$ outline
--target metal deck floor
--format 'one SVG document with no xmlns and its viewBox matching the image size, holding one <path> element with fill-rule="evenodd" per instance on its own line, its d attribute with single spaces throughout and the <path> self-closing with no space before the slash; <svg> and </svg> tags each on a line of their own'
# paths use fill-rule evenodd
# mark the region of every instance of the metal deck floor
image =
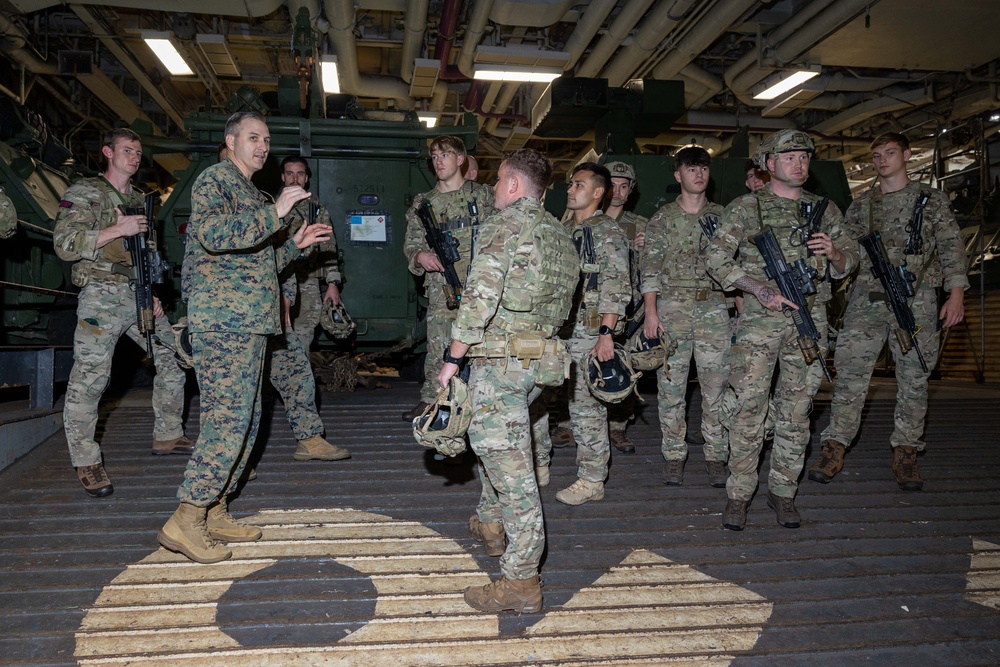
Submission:
<svg viewBox="0 0 1000 667">
<path fill-rule="evenodd" d="M 256 479 L 232 505 L 233 512 L 263 527 L 263 541 L 233 546 L 234 560 L 204 567 L 157 548 L 156 532 L 176 507 L 174 496 L 186 458 L 149 456 L 152 415 L 147 402 L 131 396 L 107 411 L 101 440 L 115 492 L 109 499 L 87 499 L 70 468 L 61 432 L 0 475 L 0 664 L 11 665 L 503 665 L 850 665 L 998 665 L 1000 657 L 1000 389 L 977 386 L 934 387 L 927 432 L 928 454 L 920 459 L 926 489 L 918 494 L 899 491 L 891 476 L 889 447 L 894 386 L 876 388 L 870 398 L 860 440 L 849 453 L 845 471 L 828 486 L 804 480 L 797 499 L 805 523 L 796 531 L 777 526 L 762 484 L 741 534 L 720 528 L 726 492 L 708 487 L 700 447 L 691 447 L 684 487 L 662 486 L 655 398 L 652 394 L 629 433 L 639 449 L 634 456 L 614 455 L 605 500 L 571 508 L 555 501 L 554 494 L 575 479 L 574 449 L 555 449 L 551 485 L 542 490 L 548 535 L 543 571 L 545 606 L 540 614 L 494 616 L 475 613 L 461 600 L 461 590 L 497 574 L 497 565 L 466 532 L 480 490 L 470 456 L 458 465 L 441 464 L 416 443 L 398 414 L 416 398 L 415 386 L 401 383 L 390 389 L 324 395 L 321 410 L 331 440 L 351 448 L 353 459 L 331 463 L 292 461 L 294 442 L 279 404 L 274 411 Z M 811 462 L 830 406 L 826 393 L 817 400 Z M 188 435 L 197 435 L 197 398 L 190 408 Z"/>
</svg>

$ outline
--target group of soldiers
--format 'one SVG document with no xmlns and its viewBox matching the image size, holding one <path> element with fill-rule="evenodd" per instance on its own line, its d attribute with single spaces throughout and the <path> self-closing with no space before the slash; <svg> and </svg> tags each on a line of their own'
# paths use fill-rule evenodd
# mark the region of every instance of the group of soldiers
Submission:
<svg viewBox="0 0 1000 667">
<path fill-rule="evenodd" d="M 745 527 L 766 440 L 772 441 L 766 500 L 782 527 L 797 528 L 802 522 L 794 502 L 810 436 L 809 416 L 825 370 L 827 312 L 833 282 L 855 276 L 835 356 L 837 377 L 829 427 L 822 435 L 822 453 L 807 476 L 826 484 L 843 468 L 845 453 L 858 432 L 862 407 L 877 357 L 887 340 L 897 368 L 898 389 L 891 464 L 899 489 L 913 491 L 923 487 L 916 456 L 922 451 L 928 377 L 937 363 L 940 331 L 964 319 L 963 294 L 968 287 L 964 246 L 947 197 L 932 188 L 910 182 L 905 165 L 911 154 L 905 135 L 882 134 L 871 145 L 878 181 L 842 215 L 835 205 L 804 189 L 815 147 L 807 133 L 784 129 L 764 139 L 747 168 L 747 193 L 724 207 L 708 201 L 710 156 L 701 146 L 684 147 L 674 156 L 680 195 L 648 219 L 622 216 L 636 177 L 626 162 L 577 164 L 568 178 L 566 222 L 560 223 L 543 210 L 540 199 L 552 170 L 546 158 L 528 148 L 505 157 L 494 190 L 494 210 L 477 231 L 464 216 L 470 196 L 489 201 L 483 189 L 459 180 L 465 151 L 458 139 L 440 137 L 430 146 L 440 182 L 427 196 L 469 252 L 459 273 L 467 278 L 458 309 L 447 310 L 434 257 L 411 221 L 406 254 L 414 274 L 428 273 L 429 324 L 427 372 L 452 396 L 460 369 L 468 365 L 468 440 L 479 461 L 483 491 L 469 530 L 500 562 L 501 578 L 465 592 L 467 604 L 482 611 L 538 611 L 542 602 L 538 568 L 545 542 L 539 487 L 549 484 L 548 403 L 542 390 L 564 384 L 553 368 L 574 368 L 567 383 L 572 436 L 577 445 L 577 479 L 555 496 L 570 506 L 603 499 L 614 431 L 619 452 L 634 451 L 600 392 L 587 382 L 591 368 L 613 360 L 634 293 L 641 294 L 642 337 L 671 340 L 677 347 L 656 373 L 665 485 L 682 485 L 686 458 L 685 395 L 691 359 L 696 362 L 702 397 L 702 433 L 708 483 L 728 490 L 722 525 L 737 532 Z M 911 286 L 915 330 L 904 336 L 859 239 L 878 232 L 888 258 Z M 771 238 L 780 258 L 816 282 L 800 301 L 778 288 L 760 245 Z M 810 356 L 795 322 L 803 320 L 807 309 L 816 331 Z M 404 419 L 428 412 L 436 387 L 425 384 L 420 403 Z M 427 423 L 417 418 L 414 432 L 426 434 Z"/>
<path fill-rule="evenodd" d="M 880 183 L 853 203 L 844 218 L 832 204 L 804 235 L 805 213 L 823 200 L 804 190 L 815 145 L 805 133 L 785 129 L 764 139 L 748 169 L 748 193 L 724 208 L 707 200 L 710 157 L 700 146 L 683 147 L 675 156 L 680 195 L 648 220 L 624 210 L 636 186 L 635 171 L 625 162 L 577 164 L 568 179 L 566 220 L 556 220 L 541 204 L 553 172 L 549 160 L 531 148 L 505 156 L 492 189 L 478 184 L 461 139 L 443 135 L 430 143 L 430 161 L 438 183 L 408 211 L 404 251 L 411 273 L 423 275 L 427 301 L 428 351 L 420 403 L 403 418 L 420 418 L 468 371 L 468 440 L 478 459 L 483 492 L 469 529 L 500 562 L 500 579 L 465 591 L 467 604 L 482 611 L 538 611 L 542 603 L 538 569 L 545 542 L 539 487 L 549 483 L 548 393 L 567 383 L 572 434 L 577 446 L 577 479 L 555 497 L 573 506 L 603 499 L 612 448 L 635 451 L 624 433 L 631 406 L 610 416 L 604 394 L 593 389 L 592 370 L 629 360 L 620 342 L 628 319 L 644 318 L 636 338 L 675 342 L 676 350 L 656 372 L 665 485 L 682 485 L 687 454 L 684 402 L 690 361 L 697 365 L 703 405 L 702 428 L 708 483 L 728 490 L 723 526 L 741 531 L 758 484 L 757 471 L 766 433 L 773 439 L 767 500 L 780 524 L 793 529 L 801 523 L 794 502 L 809 437 L 809 412 L 822 378 L 822 360 L 804 358 L 790 311 L 800 308 L 767 277 L 756 239 L 770 231 L 788 263 L 802 263 L 815 271 L 818 289 L 806 304 L 825 342 L 830 280 L 857 275 L 835 357 L 838 375 L 830 426 L 822 437 L 822 454 L 808 477 L 826 484 L 838 473 L 857 430 L 872 368 L 885 339 L 895 358 L 899 383 L 892 466 L 901 489 L 916 490 L 922 483 L 916 462 L 926 409 L 928 374 L 937 362 L 939 330 L 962 321 L 966 266 L 959 231 L 944 194 L 908 181 L 905 168 L 910 152 L 904 135 L 882 135 L 872 146 Z M 270 153 L 266 120 L 252 111 L 231 116 L 225 128 L 226 157 L 205 170 L 194 183 L 182 276 L 191 359 L 200 389 L 200 432 L 196 443 L 184 437 L 181 419 L 184 379 L 177 348 L 155 339 L 154 454 L 190 454 L 175 512 L 157 535 L 161 545 L 200 563 L 214 563 L 232 556 L 225 543 L 258 540 L 261 530 L 237 521 L 228 511 L 229 494 L 254 472 L 247 466 L 260 421 L 262 381 L 269 358 L 271 382 L 283 399 L 297 441 L 295 460 L 339 460 L 350 453 L 326 441 L 315 404 L 315 384 L 306 355 L 320 301 L 339 304 L 341 283 L 335 266 L 318 258 L 337 254 L 329 215 L 308 193 L 309 167 L 301 158 L 286 158 L 281 165 L 284 188 L 274 200 L 251 183 Z M 123 333 L 139 342 L 124 239 L 148 232 L 146 217 L 122 213 L 142 197 L 130 183 L 140 164 L 141 142 L 130 130 L 115 130 L 101 148 L 108 165 L 102 176 L 77 183 L 64 194 L 54 234 L 57 253 L 73 264 L 73 280 L 81 289 L 65 420 L 72 463 L 87 494 L 102 498 L 113 491 L 94 435 L 98 402 L 107 385 L 113 348 Z M 891 335 L 898 327 L 858 245 L 858 237 L 877 230 L 894 265 L 908 261 L 914 275 L 912 307 L 926 369 Z M 431 206 L 442 230 L 457 242 L 461 297 L 449 304 L 443 261 L 429 245 L 416 208 Z M 154 303 L 158 331 L 171 329 L 158 302 Z M 305 327 L 295 328 L 291 315 L 296 303 Z M 949 298 L 937 307 L 940 287 Z"/>
</svg>

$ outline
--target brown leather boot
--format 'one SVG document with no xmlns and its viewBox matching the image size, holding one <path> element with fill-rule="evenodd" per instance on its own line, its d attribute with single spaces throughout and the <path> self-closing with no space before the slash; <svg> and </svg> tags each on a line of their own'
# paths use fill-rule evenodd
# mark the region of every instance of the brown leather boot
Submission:
<svg viewBox="0 0 1000 667">
<path fill-rule="evenodd" d="M 723 527 L 730 530 L 737 531 L 742 531 L 745 527 L 749 505 L 749 501 L 729 499 L 723 515 Z"/>
<path fill-rule="evenodd" d="M 900 489 L 907 491 L 918 491 L 922 489 L 923 481 L 920 474 L 917 462 L 918 451 L 915 447 L 903 446 L 893 448 L 893 461 L 892 468 Z"/>
<path fill-rule="evenodd" d="M 835 475 L 841 471 L 843 467 L 846 448 L 843 444 L 833 440 L 828 439 L 823 441 L 820 458 L 818 462 L 809 468 L 808 475 L 808 479 L 824 484 L 829 483 Z"/>
<path fill-rule="evenodd" d="M 154 440 L 151 450 L 151 455 L 169 455 L 173 454 L 182 455 L 190 455 L 194 449 L 195 443 L 183 436 L 167 440 Z"/>
<path fill-rule="evenodd" d="M 81 466 L 76 468 L 79 479 L 87 494 L 92 497 L 106 497 L 112 495 L 113 491 L 113 486 L 108 476 L 101 463 L 88 466 Z"/>
<path fill-rule="evenodd" d="M 506 538 L 504 528 L 502 523 L 490 523 L 482 522 L 476 514 L 469 518 L 469 529 L 471 534 L 479 541 L 483 543 L 487 554 L 491 556 L 501 556 L 505 552 L 506 544 Z"/>
<path fill-rule="evenodd" d="M 298 441 L 296 449 L 293 455 L 293 459 L 297 461 L 319 460 L 328 461 L 333 461 L 347 459 L 351 457 L 350 452 L 345 448 L 331 444 L 320 435 L 316 435 L 304 440 Z"/>
<path fill-rule="evenodd" d="M 228 511 L 227 502 L 223 499 L 209 509 L 206 518 L 206 524 L 209 535 L 214 539 L 221 542 L 251 542 L 259 540 L 262 536 L 262 531 L 256 527 L 243 524 L 234 518 Z"/>
<path fill-rule="evenodd" d="M 420 401 L 411 409 L 401 414 L 402 420 L 408 422 L 412 422 L 416 417 L 420 416 L 429 405 L 429 404 L 423 401 Z"/>
<path fill-rule="evenodd" d="M 513 580 L 503 577 L 482 587 L 470 587 L 466 589 L 464 596 L 465 601 L 472 607 L 483 612 L 494 613 L 502 611 L 531 612 L 539 612 L 542 606 L 542 596 L 540 588 L 539 575 L 535 576 L 529 579 L 521 580 Z"/>
<path fill-rule="evenodd" d="M 627 454 L 631 454 L 635 453 L 635 446 L 628 438 L 624 430 L 614 430 L 609 433 L 610 442 L 618 451 Z"/>
<path fill-rule="evenodd" d="M 558 426 L 550 430 L 550 438 L 554 448 L 563 448 L 576 444 L 572 430 L 561 426 Z"/>
<path fill-rule="evenodd" d="M 800 516 L 795 506 L 793 498 L 782 496 L 777 496 L 769 491 L 767 505 L 776 512 L 776 518 L 778 523 L 784 527 L 793 529 L 800 527 L 801 523 Z"/>
<path fill-rule="evenodd" d="M 232 556 L 232 552 L 218 544 L 216 540 L 209 535 L 206 523 L 207 508 L 199 507 L 183 502 L 159 532 L 158 542 L 167 549 L 181 554 L 196 562 L 210 564 L 226 560 Z"/>
</svg>

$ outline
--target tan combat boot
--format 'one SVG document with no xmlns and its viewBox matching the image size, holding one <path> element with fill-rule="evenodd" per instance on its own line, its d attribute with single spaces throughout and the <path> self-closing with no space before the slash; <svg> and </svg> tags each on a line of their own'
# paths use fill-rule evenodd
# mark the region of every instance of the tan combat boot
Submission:
<svg viewBox="0 0 1000 667">
<path fill-rule="evenodd" d="M 320 435 L 316 435 L 306 439 L 298 441 L 295 453 L 293 455 L 293 459 L 297 461 L 319 460 L 332 461 L 347 459 L 351 456 L 349 451 L 345 448 L 333 445 L 327 441 Z"/>
<path fill-rule="evenodd" d="M 215 505 L 209 508 L 206 518 L 206 522 L 208 533 L 212 538 L 221 542 L 251 542 L 259 540 L 262 536 L 261 529 L 243 524 L 238 521 L 229 513 L 226 500 L 222 499 Z"/>
<path fill-rule="evenodd" d="M 207 508 L 198 507 L 187 503 L 181 503 L 179 507 L 158 533 L 158 541 L 164 548 L 184 555 L 195 562 L 209 564 L 226 560 L 232 556 L 232 552 L 221 546 L 209 535 L 206 524 Z"/>
<path fill-rule="evenodd" d="M 173 454 L 182 455 L 190 455 L 194 449 L 195 443 L 183 436 L 167 440 L 154 440 L 151 450 L 151 455 L 169 455 Z"/>
<path fill-rule="evenodd" d="M 529 579 L 521 580 L 513 580 L 503 577 L 482 587 L 468 587 L 464 594 L 464 599 L 471 607 L 484 612 L 494 613 L 502 611 L 531 612 L 539 612 L 542 606 L 542 597 L 538 574 Z"/>
<path fill-rule="evenodd" d="M 580 505 L 592 500 L 595 501 L 603 499 L 604 495 L 604 486 L 602 482 L 592 482 L 581 478 L 576 480 L 572 485 L 562 490 L 555 495 L 558 501 L 568 505 Z"/>
<path fill-rule="evenodd" d="M 808 469 L 808 479 L 825 484 L 830 482 L 834 476 L 843 469 L 846 446 L 836 441 L 828 439 L 823 441 L 821 448 L 821 455 L 819 461 Z"/>
<path fill-rule="evenodd" d="M 547 464 L 546 466 L 536 466 L 535 470 L 537 485 L 540 487 L 546 487 L 550 482 L 550 468 Z"/>
<path fill-rule="evenodd" d="M 920 474 L 917 462 L 918 451 L 915 447 L 903 446 L 893 447 L 893 461 L 892 468 L 900 489 L 907 491 L 918 491 L 922 489 L 923 481 Z"/>
<path fill-rule="evenodd" d="M 487 554 L 491 556 L 500 556 L 504 554 L 506 547 L 506 538 L 504 528 L 502 523 L 490 523 L 482 522 L 476 514 L 469 518 L 469 529 L 471 534 L 479 541 L 483 543 Z"/>
</svg>

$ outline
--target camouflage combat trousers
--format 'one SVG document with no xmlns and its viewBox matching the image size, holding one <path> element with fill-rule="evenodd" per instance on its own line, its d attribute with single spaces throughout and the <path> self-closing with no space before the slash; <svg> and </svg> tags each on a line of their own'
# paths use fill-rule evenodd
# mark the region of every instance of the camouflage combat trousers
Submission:
<svg viewBox="0 0 1000 667">
<path fill-rule="evenodd" d="M 937 291 L 925 285 L 920 287 L 911 305 L 916 323 L 920 329 L 916 338 L 929 370 L 923 372 L 914 349 L 902 355 L 895 333 L 897 322 L 883 300 L 871 302 L 867 293 L 856 293 L 848 304 L 843 327 L 839 334 L 835 354 L 835 366 L 838 374 L 832 403 L 830 424 L 821 437 L 849 446 L 857 435 L 874 365 L 886 339 L 894 360 L 897 391 L 893 432 L 889 440 L 892 447 L 905 446 L 923 450 L 926 444 L 921 440 L 924 431 L 928 396 L 928 377 L 937 364 L 939 345 Z"/>
<path fill-rule="evenodd" d="M 529 414 L 531 426 L 532 449 L 536 468 L 550 466 L 553 446 L 549 430 L 550 426 L 549 410 L 551 405 L 558 397 L 558 393 L 562 391 L 564 387 L 543 387 L 539 397 L 529 404 Z"/>
<path fill-rule="evenodd" d="M 316 381 L 306 352 L 299 337 L 293 334 L 281 334 L 270 337 L 268 345 L 270 359 L 269 378 L 272 385 L 281 398 L 291 430 L 296 440 L 304 440 L 324 432 L 324 427 L 316 407 Z"/>
<path fill-rule="evenodd" d="M 545 545 L 544 524 L 540 496 L 534 472 L 529 417 L 529 405 L 542 391 L 535 384 L 531 370 L 522 370 L 519 362 L 512 362 L 510 369 L 502 360 L 497 363 L 476 362 L 472 369 L 469 383 L 474 414 L 468 433 L 471 447 L 481 461 L 487 477 L 477 511 L 482 522 L 502 522 L 508 539 L 507 548 L 500 560 L 501 571 L 507 579 L 527 579 L 536 575 Z"/>
<path fill-rule="evenodd" d="M 577 455 L 578 477 L 593 482 L 603 482 L 608 474 L 608 465 L 610 458 L 610 444 L 608 428 L 608 406 L 593 396 L 586 382 L 588 355 L 596 343 L 598 336 L 589 336 L 584 338 L 573 338 L 566 341 L 568 349 L 574 361 L 573 376 L 570 380 L 569 410 L 574 438 L 577 444 Z"/>
<path fill-rule="evenodd" d="M 134 293 L 126 282 L 91 281 L 79 294 L 77 312 L 78 318 L 74 338 L 74 361 L 67 388 L 64 411 L 64 424 L 72 465 L 78 467 L 101 463 L 101 452 L 95 436 L 99 402 L 108 384 L 115 347 L 123 333 L 145 349 L 146 339 L 138 334 Z M 154 342 L 153 350 L 156 373 L 153 384 L 152 405 L 154 416 L 153 439 L 169 440 L 183 435 L 182 415 L 184 406 L 185 372 L 177 365 L 172 351 Z M 161 333 L 170 331 L 170 324 L 165 316 L 155 321 L 156 330 Z"/>
<path fill-rule="evenodd" d="M 437 381 L 437 378 L 443 366 L 443 354 L 446 347 L 450 345 L 452 338 L 451 326 L 455 319 L 458 311 L 448 309 L 443 295 L 439 287 L 435 287 L 433 292 L 429 294 L 429 304 L 426 316 L 427 342 L 427 351 L 424 366 L 425 379 L 421 391 L 421 401 L 432 404 L 441 388 Z"/>
<path fill-rule="evenodd" d="M 775 420 L 774 439 L 770 455 L 769 490 L 780 497 L 794 497 L 810 437 L 810 416 L 813 399 L 823 377 L 819 361 L 807 365 L 797 342 L 797 332 L 791 320 L 780 315 L 766 315 L 758 308 L 746 311 L 732 351 L 732 369 L 729 388 L 723 400 L 722 422 L 729 427 L 730 454 L 727 492 L 729 499 L 749 501 L 757 490 L 759 458 L 762 450 L 772 377 L 778 365 L 778 376 L 772 406 Z M 824 305 L 818 304 L 810 311 L 822 338 L 818 345 L 822 351 L 826 349 L 826 318 Z"/>
<path fill-rule="evenodd" d="M 314 277 L 299 278 L 298 287 L 298 300 L 294 308 L 293 329 L 294 335 L 300 339 L 302 348 L 308 353 L 316 332 L 316 328 L 320 322 L 323 303 L 323 298 L 320 290 L 319 279 Z"/>
<path fill-rule="evenodd" d="M 200 390 L 200 434 L 177 493 L 179 501 L 201 507 L 205 507 L 231 492 L 242 474 L 257 437 L 261 412 L 261 382 L 268 336 L 256 334 L 220 332 L 191 333 L 193 357 Z"/>
<path fill-rule="evenodd" d="M 701 429 L 705 442 L 703 449 L 707 461 L 726 461 L 728 457 L 728 434 L 720 422 L 719 413 L 720 402 L 728 384 L 732 343 L 732 327 L 725 301 L 721 294 L 713 292 L 711 301 L 695 301 L 692 290 L 664 290 L 657 302 L 658 316 L 666 331 L 677 344 L 677 350 L 669 357 L 667 365 L 657 370 L 658 408 L 662 437 L 661 452 L 665 460 L 684 460 L 687 456 L 685 407 L 689 372 L 692 357 L 696 363 L 702 400 L 702 416 Z"/>
</svg>

